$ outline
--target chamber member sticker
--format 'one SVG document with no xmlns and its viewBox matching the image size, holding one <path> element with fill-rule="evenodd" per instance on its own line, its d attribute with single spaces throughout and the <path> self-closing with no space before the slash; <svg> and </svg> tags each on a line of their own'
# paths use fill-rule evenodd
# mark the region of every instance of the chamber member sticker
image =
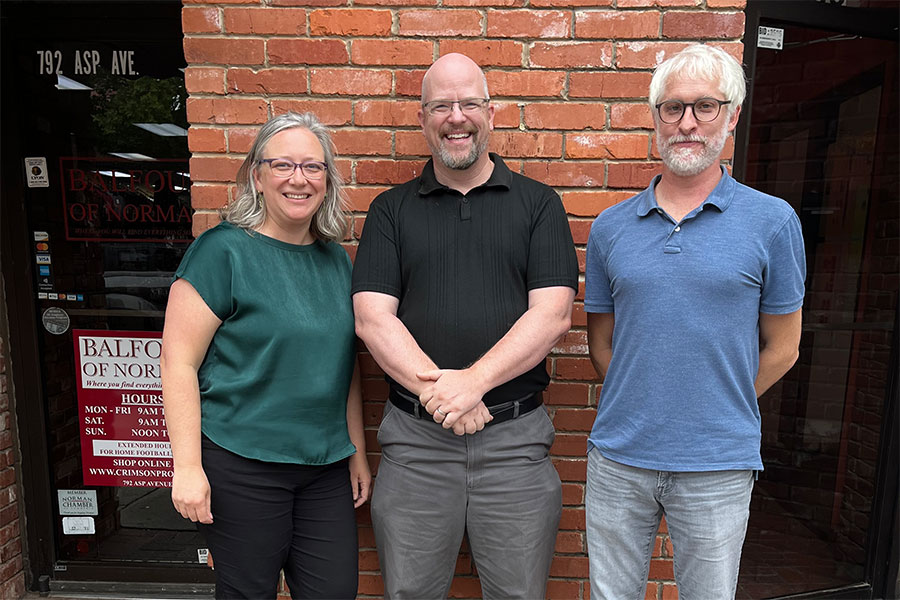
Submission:
<svg viewBox="0 0 900 600">
<path fill-rule="evenodd" d="M 159 364 L 161 349 L 161 336 L 160 332 L 91 330 L 73 330 L 77 369 L 76 382 L 79 413 L 83 476 L 84 484 L 90 486 L 155 487 L 171 487 L 172 458 L 163 409 Z"/>
<path fill-rule="evenodd" d="M 95 490 L 72 490 L 60 489 L 58 492 L 58 499 L 60 515 L 98 515 L 98 511 L 97 494 Z"/>
<path fill-rule="evenodd" d="M 77 516 L 73 517 L 62 517 L 62 527 L 64 535 L 84 535 L 95 534 L 95 527 L 94 518 L 89 516 Z"/>
<path fill-rule="evenodd" d="M 49 182 L 47 168 L 47 162 L 45 157 L 28 157 L 24 158 L 27 187 L 32 188 L 44 188 L 49 187 Z"/>
<path fill-rule="evenodd" d="M 69 316 L 63 309 L 56 307 L 50 307 L 43 312 L 42 317 L 42 322 L 45 329 L 50 333 L 54 335 L 60 335 L 68 331 L 70 324 L 70 320 Z M 57 294 L 52 295 L 57 297 Z"/>
</svg>

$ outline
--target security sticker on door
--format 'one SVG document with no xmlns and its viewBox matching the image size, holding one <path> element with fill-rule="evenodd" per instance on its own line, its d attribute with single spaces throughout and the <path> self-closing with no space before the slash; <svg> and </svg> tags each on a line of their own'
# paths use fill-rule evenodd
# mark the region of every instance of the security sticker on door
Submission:
<svg viewBox="0 0 900 600">
<path fill-rule="evenodd" d="M 763 48 L 781 50 L 783 49 L 784 29 L 771 27 L 759 26 L 758 29 L 758 35 L 757 48 Z"/>
</svg>

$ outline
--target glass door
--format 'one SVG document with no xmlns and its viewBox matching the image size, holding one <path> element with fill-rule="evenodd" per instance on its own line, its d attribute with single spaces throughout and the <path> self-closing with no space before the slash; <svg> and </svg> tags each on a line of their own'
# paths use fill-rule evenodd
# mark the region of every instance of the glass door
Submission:
<svg viewBox="0 0 900 600">
<path fill-rule="evenodd" d="M 192 238 L 186 99 L 179 2 L 143 4 L 131 2 L 80 3 L 32 2 L 4 6 L 5 51 L 12 51 L 15 72 L 4 71 L 4 86 L 15 80 L 16 96 L 4 95 L 4 101 L 17 103 L 18 156 L 4 155 L 3 161 L 18 160 L 24 172 L 23 223 L 33 278 L 14 284 L 30 288 L 38 356 L 52 515 L 28 515 L 52 520 L 54 579 L 177 581 L 212 581 L 212 575 L 204 563 L 204 543 L 195 526 L 176 513 L 169 498 L 171 467 L 159 381 L 159 340 L 171 277 Z"/>
<path fill-rule="evenodd" d="M 803 224 L 808 266 L 800 358 L 796 366 L 759 401 L 763 424 L 762 454 L 765 466 L 754 492 L 739 584 L 739 598 L 766 598 L 842 589 L 852 597 L 872 597 L 872 550 L 876 537 L 886 535 L 876 505 L 897 500 L 882 497 L 886 477 L 896 477 L 896 457 L 885 461 L 882 450 L 897 427 L 885 418 L 897 394 L 890 384 L 897 371 L 896 335 L 900 281 L 900 180 L 898 99 L 898 47 L 895 29 L 884 38 L 873 37 L 836 19 L 833 28 L 765 17 L 765 5 L 759 23 L 763 37 L 776 40 L 756 47 L 753 79 L 742 178 L 746 184 L 789 201 Z M 757 36 L 749 27 L 745 44 L 753 44 Z"/>
</svg>

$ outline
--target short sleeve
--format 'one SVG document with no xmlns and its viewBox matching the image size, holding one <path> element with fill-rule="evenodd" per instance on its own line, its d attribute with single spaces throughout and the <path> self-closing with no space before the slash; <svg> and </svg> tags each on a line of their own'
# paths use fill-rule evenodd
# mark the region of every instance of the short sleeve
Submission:
<svg viewBox="0 0 900 600">
<path fill-rule="evenodd" d="M 230 258 L 229 235 L 234 233 L 243 234 L 243 232 L 230 231 L 220 226 L 202 233 L 189 247 L 175 273 L 175 279 L 181 278 L 189 282 L 216 316 L 223 321 L 231 314 L 233 306 L 232 284 L 233 276 L 232 262 Z"/>
<path fill-rule="evenodd" d="M 602 239 L 602 235 L 598 217 L 592 225 L 589 236 L 586 254 L 585 281 L 585 296 L 584 307 L 586 312 L 595 313 L 614 313 L 614 305 L 610 285 L 610 279 L 607 269 L 607 258 L 604 250 L 607 245 L 607 240 Z"/>
<path fill-rule="evenodd" d="M 378 196 L 371 205 L 366 217 L 353 267 L 351 294 L 363 291 L 373 291 L 387 294 L 399 298 L 401 294 L 401 279 L 400 258 L 395 218 L 389 209 L 389 199 L 386 192 Z"/>
<path fill-rule="evenodd" d="M 796 214 L 792 209 L 789 216 L 781 227 L 775 234 L 768 247 L 768 259 L 764 272 L 759 311 L 767 314 L 789 314 L 801 308 L 804 296 L 804 283 L 806 275 L 806 261 L 801 226 Z"/>
<path fill-rule="evenodd" d="M 527 273 L 527 289 L 532 289 L 555 286 L 566 286 L 578 290 L 578 267 L 571 232 L 562 202 L 556 193 L 548 188 L 546 197 L 542 201 L 534 218 L 529 249 Z"/>
</svg>

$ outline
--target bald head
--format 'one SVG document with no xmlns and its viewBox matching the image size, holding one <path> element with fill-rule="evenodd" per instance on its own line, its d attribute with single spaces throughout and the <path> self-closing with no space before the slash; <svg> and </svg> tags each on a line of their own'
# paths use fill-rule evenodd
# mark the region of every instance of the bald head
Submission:
<svg viewBox="0 0 900 600">
<path fill-rule="evenodd" d="M 439 57 L 427 71 L 422 81 L 422 103 L 434 99 L 434 89 L 463 88 L 471 86 L 473 82 L 478 82 L 483 89 L 483 98 L 489 98 L 487 83 L 485 75 L 479 66 L 467 56 L 457 53 L 452 53 Z"/>
</svg>

